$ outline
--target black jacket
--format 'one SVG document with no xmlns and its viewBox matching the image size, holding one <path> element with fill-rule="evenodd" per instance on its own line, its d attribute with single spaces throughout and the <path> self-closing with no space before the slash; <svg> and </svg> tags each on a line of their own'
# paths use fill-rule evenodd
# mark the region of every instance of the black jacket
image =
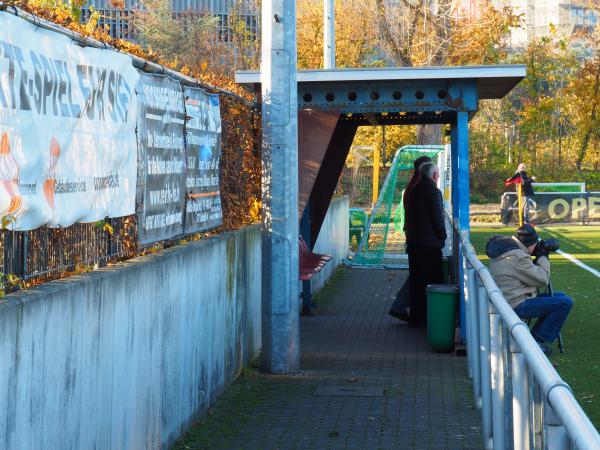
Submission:
<svg viewBox="0 0 600 450">
<path fill-rule="evenodd" d="M 428 178 L 423 178 L 411 191 L 405 194 L 405 228 L 407 247 L 414 245 L 423 245 L 443 248 L 447 237 L 443 212 L 443 202 L 442 195 L 432 179 Z"/>
<path fill-rule="evenodd" d="M 520 176 L 522 180 L 522 194 L 526 196 L 533 196 L 534 194 L 534 190 L 532 184 L 533 180 L 532 178 L 528 176 L 526 171 L 520 171 L 522 172 L 517 172 L 516 171 L 515 176 L 520 175 Z"/>
</svg>

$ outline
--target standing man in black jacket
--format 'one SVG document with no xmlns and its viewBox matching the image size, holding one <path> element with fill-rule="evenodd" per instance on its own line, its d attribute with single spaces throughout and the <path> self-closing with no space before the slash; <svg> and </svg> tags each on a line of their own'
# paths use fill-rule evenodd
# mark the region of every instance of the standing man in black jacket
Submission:
<svg viewBox="0 0 600 450">
<path fill-rule="evenodd" d="M 434 164 L 430 162 L 420 165 L 421 179 L 412 190 L 405 195 L 405 218 L 406 250 L 408 254 L 409 264 L 410 304 L 409 324 L 419 327 L 426 326 L 427 314 L 426 287 L 430 284 L 443 283 L 443 274 L 442 251 L 447 237 L 443 209 L 443 201 L 442 194 L 437 187 L 437 182 L 439 178 L 439 168 Z"/>
</svg>

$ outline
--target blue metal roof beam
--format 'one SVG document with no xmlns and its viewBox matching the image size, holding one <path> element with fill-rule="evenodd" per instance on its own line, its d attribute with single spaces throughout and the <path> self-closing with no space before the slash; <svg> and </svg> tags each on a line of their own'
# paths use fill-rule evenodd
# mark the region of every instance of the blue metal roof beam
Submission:
<svg viewBox="0 0 600 450">
<path fill-rule="evenodd" d="M 499 99 L 503 97 L 526 76 L 526 65 L 495 65 L 493 66 L 474 66 L 359 69 L 313 70 L 298 71 L 298 98 L 299 106 L 306 107 L 334 109 L 333 104 L 346 105 L 348 112 L 361 112 L 360 109 L 371 109 L 367 112 L 388 110 L 393 111 L 401 107 L 408 107 L 415 111 L 431 110 L 434 106 L 444 106 L 455 111 L 459 107 L 458 98 L 465 87 L 476 88 L 477 98 L 462 98 L 465 110 L 477 110 L 476 101 L 483 99 Z M 236 82 L 254 91 L 260 84 L 260 72 L 236 72 Z M 439 98 L 438 93 L 445 90 L 447 98 Z M 308 92 L 313 96 L 309 103 L 304 97 Z M 423 91 L 423 97 L 417 99 L 416 95 L 419 90 Z M 352 91 L 356 94 L 355 101 L 348 97 Z M 333 98 L 329 101 L 326 94 L 333 94 Z M 371 96 L 378 91 L 379 96 Z"/>
</svg>

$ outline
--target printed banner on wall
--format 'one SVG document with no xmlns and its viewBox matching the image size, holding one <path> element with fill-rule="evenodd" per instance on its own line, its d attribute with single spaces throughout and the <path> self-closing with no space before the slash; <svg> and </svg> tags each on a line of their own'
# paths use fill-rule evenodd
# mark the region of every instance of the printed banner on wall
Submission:
<svg viewBox="0 0 600 450">
<path fill-rule="evenodd" d="M 600 221 L 600 192 L 594 192 L 560 193 L 536 193 L 533 198 L 535 202 L 530 209 L 530 221 L 536 223 L 547 223 L 551 222 L 560 223 L 577 222 Z M 501 204 L 501 213 L 503 223 L 507 224 L 518 220 L 517 212 L 518 208 L 518 202 L 516 193 L 508 192 L 503 194 Z"/>
<path fill-rule="evenodd" d="M 186 233 L 198 232 L 212 228 L 222 224 L 222 214 L 220 192 L 221 123 L 219 98 L 218 94 L 209 94 L 200 89 L 194 88 L 186 88 L 184 92 L 187 119 L 186 130 L 187 174 L 186 219 L 185 224 Z"/>
<path fill-rule="evenodd" d="M 133 91 L 139 77 L 129 56 L 113 51 L 81 47 L 67 37 L 35 26 L 10 14 L 0 12 L 0 217 L 13 230 L 30 230 L 44 225 L 65 227 L 77 222 L 92 222 L 108 217 L 124 216 L 135 212 L 136 165 L 136 142 L 135 131 L 137 102 Z"/>
<path fill-rule="evenodd" d="M 186 175 L 184 133 L 185 111 L 181 86 L 178 81 L 162 76 L 140 73 L 140 81 L 136 89 L 139 105 L 138 130 L 139 146 L 138 167 L 139 171 L 138 180 L 138 225 L 139 241 L 144 244 L 172 238 L 183 235 Z"/>
</svg>

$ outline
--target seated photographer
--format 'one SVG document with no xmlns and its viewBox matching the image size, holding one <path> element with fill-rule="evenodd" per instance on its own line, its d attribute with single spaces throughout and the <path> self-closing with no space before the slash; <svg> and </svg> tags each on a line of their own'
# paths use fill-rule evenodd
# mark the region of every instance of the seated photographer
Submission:
<svg viewBox="0 0 600 450">
<path fill-rule="evenodd" d="M 538 294 L 538 289 L 547 287 L 550 280 L 550 265 L 548 257 L 550 251 L 558 250 L 558 241 L 553 239 L 546 241 L 540 240 L 534 228 L 528 224 L 519 227 L 514 236 L 495 236 L 490 238 L 486 246 L 486 253 L 491 259 L 489 267 L 492 276 L 506 299 L 519 317 L 523 319 L 538 318 L 530 332 L 546 355 L 551 355 L 550 346 L 558 336 L 563 325 L 573 305 L 573 301 L 563 293 L 557 291 L 552 294 Z"/>
</svg>

